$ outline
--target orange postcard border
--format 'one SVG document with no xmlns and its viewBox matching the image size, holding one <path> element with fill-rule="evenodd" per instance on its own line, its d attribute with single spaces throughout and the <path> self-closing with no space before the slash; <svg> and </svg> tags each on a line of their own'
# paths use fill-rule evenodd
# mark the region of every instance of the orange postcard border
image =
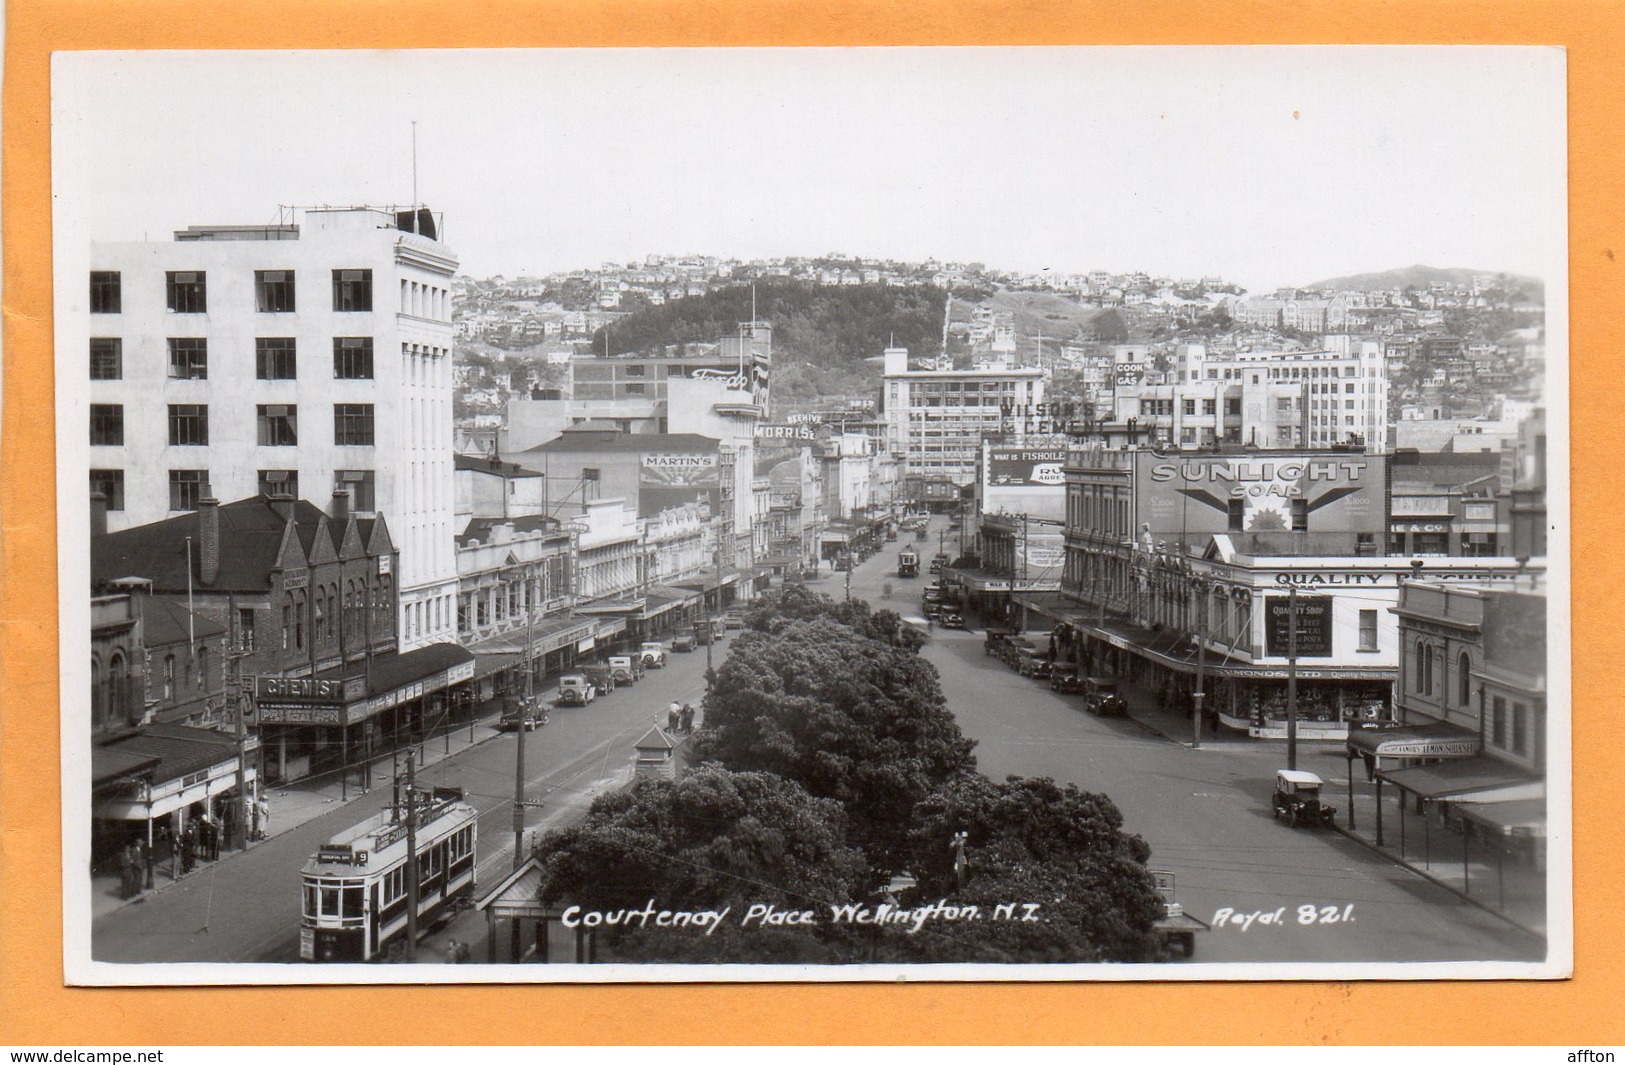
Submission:
<svg viewBox="0 0 1625 1065">
<path fill-rule="evenodd" d="M 1625 420 L 1608 416 L 1610 352 L 1620 349 L 1625 315 L 1614 248 L 1625 202 L 1615 194 L 1625 128 L 1619 121 L 1625 23 L 1612 0 L 1173 0 L 891 1 L 491 0 L 456 6 L 412 0 L 287 0 L 200 4 L 163 0 L 14 0 L 6 6 L 4 89 L 4 387 L 0 444 L 0 976 L 0 1031 L 14 1044 L 680 1043 L 1438 1044 L 1625 1043 L 1622 966 L 1607 952 L 1625 930 L 1615 871 L 1623 848 L 1608 836 L 1625 757 L 1603 734 L 1622 680 L 1620 613 L 1609 593 L 1625 572 L 1602 544 L 1610 489 L 1599 468 L 1625 437 Z M 53 409 L 49 80 L 52 51 L 96 49 L 1149 44 L 1550 44 L 1568 49 L 1569 91 L 1571 375 L 1592 388 L 1571 389 L 1573 614 L 1574 722 L 1575 977 L 1569 981 L 1477 983 L 706 985 L 84 989 L 63 987 Z M 411 1029 L 362 1020 L 412 1016 Z"/>
</svg>

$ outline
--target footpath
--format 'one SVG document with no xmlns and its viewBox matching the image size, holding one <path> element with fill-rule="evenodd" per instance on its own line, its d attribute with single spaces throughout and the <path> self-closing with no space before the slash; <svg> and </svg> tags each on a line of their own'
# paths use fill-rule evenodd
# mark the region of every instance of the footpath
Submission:
<svg viewBox="0 0 1625 1065">
<path fill-rule="evenodd" d="M 364 779 L 362 766 L 352 766 L 347 781 L 329 773 L 260 791 L 270 813 L 260 824 L 266 840 L 287 833 L 364 794 L 357 781 Z M 502 734 L 497 727 L 504 700 L 497 698 L 477 706 L 473 719 L 450 731 L 436 733 L 414 746 L 420 771 Z M 186 878 L 177 876 L 173 858 L 153 862 L 152 885 L 129 899 L 120 898 L 120 879 L 115 872 L 92 877 L 92 920 L 161 892 Z M 395 756 L 386 754 L 372 761 L 370 769 L 374 782 L 390 780 Z M 199 859 L 189 876 L 195 876 L 214 863 Z M 242 852 L 222 846 L 217 863 Z M 261 844 L 263 840 L 248 843 L 250 849 Z"/>
<path fill-rule="evenodd" d="M 1396 788 L 1385 788 L 1379 845 L 1377 799 L 1361 761 L 1355 759 L 1351 819 L 1347 761 L 1343 741 L 1299 741 L 1297 767 L 1320 775 L 1324 782 L 1323 799 L 1338 809 L 1334 829 L 1377 854 L 1532 935 L 1544 937 L 1546 930 L 1546 888 L 1544 871 L 1488 851 L 1479 841 L 1442 825 L 1412 808 L 1403 809 Z M 1200 750 L 1244 762 L 1257 777 L 1258 796 L 1267 801 L 1273 789 L 1274 772 L 1287 764 L 1285 740 L 1255 739 L 1227 730 L 1203 731 Z M 1193 728 L 1189 716 L 1160 707 L 1154 693 L 1139 684 L 1123 683 L 1120 689 L 1130 705 L 1130 717 L 1141 726 L 1169 740 L 1191 748 Z"/>
</svg>

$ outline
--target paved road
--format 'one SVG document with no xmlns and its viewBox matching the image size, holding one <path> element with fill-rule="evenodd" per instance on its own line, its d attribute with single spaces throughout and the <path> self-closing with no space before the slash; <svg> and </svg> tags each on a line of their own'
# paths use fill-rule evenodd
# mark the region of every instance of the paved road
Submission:
<svg viewBox="0 0 1625 1065">
<path fill-rule="evenodd" d="M 299 870 L 318 845 L 387 805 L 388 783 L 380 776 L 380 787 L 322 816 L 240 854 L 231 855 L 182 882 L 98 919 L 93 925 L 93 956 L 104 962 L 297 961 L 299 915 Z M 527 797 L 547 804 L 528 811 L 526 837 L 580 817 L 596 795 L 629 779 L 634 743 L 656 722 L 664 723 L 666 706 L 673 700 L 698 703 L 704 687 L 704 648 L 690 654 L 672 654 L 667 668 L 649 671 L 635 687 L 621 689 L 583 708 L 554 708 L 549 725 L 526 735 Z M 494 885 L 513 865 L 512 797 L 517 739 L 511 732 L 455 755 L 418 775 L 422 783 L 461 786 L 480 811 L 477 883 Z"/>
<path fill-rule="evenodd" d="M 1021 677 L 982 650 L 983 633 L 935 630 L 924 653 L 938 668 L 949 705 L 965 733 L 978 741 L 976 754 L 982 771 L 997 780 L 1009 775 L 1047 776 L 1109 795 L 1123 812 L 1126 827 L 1152 845 L 1152 866 L 1176 872 L 1179 899 L 1189 912 L 1211 923 L 1224 907 L 1245 914 L 1283 909 L 1284 925 L 1222 926 L 1200 938 L 1196 960 L 1316 962 L 1534 960 L 1544 951 L 1531 937 L 1334 832 L 1291 829 L 1273 820 L 1268 801 L 1274 770 L 1285 764 L 1284 743 L 1226 738 L 1195 751 L 1129 719 L 1098 719 L 1082 711 L 1080 697 L 1054 694 L 1042 683 Z M 894 543 L 853 572 L 852 595 L 917 615 L 920 591 L 934 578 L 898 579 Z M 1344 762 L 1327 745 L 1300 747 L 1300 765 L 1332 781 L 1343 780 Z M 1299 906 L 1314 906 L 1315 924 L 1299 924 Z M 933 551 L 944 518 L 930 527 Z"/>
</svg>

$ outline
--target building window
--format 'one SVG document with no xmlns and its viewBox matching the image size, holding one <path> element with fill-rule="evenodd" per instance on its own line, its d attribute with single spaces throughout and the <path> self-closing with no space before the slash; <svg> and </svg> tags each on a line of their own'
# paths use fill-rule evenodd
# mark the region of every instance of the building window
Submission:
<svg viewBox="0 0 1625 1065">
<path fill-rule="evenodd" d="M 204 404 L 170 404 L 168 410 L 169 434 L 169 445 L 174 446 L 206 446 L 208 442 L 208 407 Z"/>
<path fill-rule="evenodd" d="M 1426 678 L 1428 654 L 1426 641 L 1418 640 L 1415 646 L 1414 668 L 1415 682 L 1414 686 L 1416 691 L 1423 693 L 1427 693 Z"/>
<path fill-rule="evenodd" d="M 276 495 L 287 495 L 298 498 L 298 470 L 259 470 L 257 478 L 259 495 L 269 498 Z"/>
<path fill-rule="evenodd" d="M 1216 407 L 1217 401 L 1213 399 L 1204 399 L 1202 402 L 1202 414 L 1212 416 L 1216 414 Z"/>
<path fill-rule="evenodd" d="M 261 313 L 274 313 L 291 312 L 295 310 L 294 272 L 286 270 L 264 270 L 255 272 L 255 282 L 257 311 Z"/>
<path fill-rule="evenodd" d="M 1528 711 L 1526 704 L 1515 701 L 1512 705 L 1512 732 L 1510 749 L 1514 754 L 1523 755 L 1527 753 Z"/>
<path fill-rule="evenodd" d="M 1291 508 L 1291 527 L 1293 531 L 1307 531 L 1308 523 L 1308 501 L 1301 499 L 1290 500 Z"/>
<path fill-rule="evenodd" d="M 121 446 L 124 442 L 124 425 L 122 404 L 92 404 L 90 408 L 90 443 L 94 446 Z"/>
<path fill-rule="evenodd" d="M 206 274 L 202 272 L 179 272 L 171 271 L 166 273 L 167 308 L 171 313 L 206 313 Z"/>
<path fill-rule="evenodd" d="M 1241 398 L 1226 398 L 1225 403 L 1225 414 L 1228 416 L 1241 416 Z"/>
<path fill-rule="evenodd" d="M 1493 699 L 1490 727 L 1491 744 L 1498 748 L 1505 749 L 1507 736 L 1506 721 L 1506 702 L 1504 698 L 1498 696 Z"/>
<path fill-rule="evenodd" d="M 351 509 L 357 512 L 375 512 L 375 473 L 370 470 L 337 470 L 335 474 L 334 491 L 346 490 L 351 493 Z"/>
<path fill-rule="evenodd" d="M 372 310 L 372 273 L 370 269 L 333 270 L 333 310 L 337 312 L 366 312 Z"/>
<path fill-rule="evenodd" d="M 631 382 L 624 385 L 626 395 L 642 395 L 646 393 L 646 387 L 644 383 L 638 382 Z"/>
<path fill-rule="evenodd" d="M 256 646 L 255 633 L 255 620 L 254 611 L 249 608 L 238 608 L 238 621 L 237 644 L 238 649 L 247 652 L 253 652 Z"/>
<path fill-rule="evenodd" d="M 296 406 L 286 405 L 258 405 L 257 410 L 258 432 L 258 445 L 263 446 L 297 446 Z"/>
<path fill-rule="evenodd" d="M 1358 614 L 1359 626 L 1359 638 L 1358 651 L 1373 652 L 1378 650 L 1378 611 L 1374 609 L 1361 609 Z"/>
<path fill-rule="evenodd" d="M 372 404 L 334 404 L 334 444 L 340 446 L 372 446 L 374 442 L 374 408 Z"/>
<path fill-rule="evenodd" d="M 207 379 L 207 340 L 203 338 L 168 338 L 169 362 L 168 377 L 175 379 Z"/>
<path fill-rule="evenodd" d="M 91 469 L 89 473 L 90 489 L 92 493 L 100 493 L 105 497 L 107 510 L 112 511 L 124 511 L 124 471 L 120 469 Z"/>
<path fill-rule="evenodd" d="M 90 380 L 122 380 L 122 340 L 118 338 L 92 338 L 89 343 L 90 369 Z"/>
<path fill-rule="evenodd" d="M 90 276 L 90 313 L 121 313 L 121 274 L 116 271 L 91 271 Z"/>
<path fill-rule="evenodd" d="M 1245 500 L 1233 498 L 1227 501 L 1227 514 L 1228 518 L 1227 527 L 1228 531 L 1237 532 L 1244 530 L 1245 510 Z"/>
<path fill-rule="evenodd" d="M 1194 399 L 1185 399 L 1182 406 L 1183 414 L 1187 416 L 1195 416 L 1197 409 L 1197 401 Z"/>
<path fill-rule="evenodd" d="M 336 379 L 365 380 L 374 378 L 373 359 L 373 341 L 371 337 L 334 337 L 334 375 Z"/>
<path fill-rule="evenodd" d="M 167 702 L 174 699 L 176 686 L 176 660 L 174 654 L 165 655 L 163 667 L 163 684 L 162 699 Z"/>
<path fill-rule="evenodd" d="M 256 361 L 256 377 L 260 380 L 291 380 L 296 378 L 296 339 L 291 337 L 257 337 L 255 341 Z"/>
<path fill-rule="evenodd" d="M 1465 708 L 1470 705 L 1471 693 L 1471 670 L 1472 666 L 1470 655 L 1464 652 L 1459 656 L 1458 665 L 1458 703 Z"/>
<path fill-rule="evenodd" d="M 208 474 L 206 470 L 187 470 L 169 470 L 170 511 L 186 511 L 195 510 L 208 484 Z"/>
</svg>

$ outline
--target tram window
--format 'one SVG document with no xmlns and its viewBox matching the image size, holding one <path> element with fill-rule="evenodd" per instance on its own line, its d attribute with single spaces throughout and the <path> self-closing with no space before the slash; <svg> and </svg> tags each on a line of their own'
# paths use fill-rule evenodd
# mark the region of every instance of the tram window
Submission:
<svg viewBox="0 0 1625 1065">
<path fill-rule="evenodd" d="M 324 885 L 320 889 L 321 916 L 331 917 L 339 915 L 339 891 L 337 887 Z"/>
<path fill-rule="evenodd" d="M 304 890 L 304 916 L 311 918 L 316 917 L 318 912 L 318 900 L 316 886 L 306 883 Z"/>
<path fill-rule="evenodd" d="M 343 899 L 344 915 L 350 917 L 357 917 L 362 915 L 364 911 L 363 902 L 363 890 L 358 881 L 346 881 L 343 890 Z"/>
</svg>

